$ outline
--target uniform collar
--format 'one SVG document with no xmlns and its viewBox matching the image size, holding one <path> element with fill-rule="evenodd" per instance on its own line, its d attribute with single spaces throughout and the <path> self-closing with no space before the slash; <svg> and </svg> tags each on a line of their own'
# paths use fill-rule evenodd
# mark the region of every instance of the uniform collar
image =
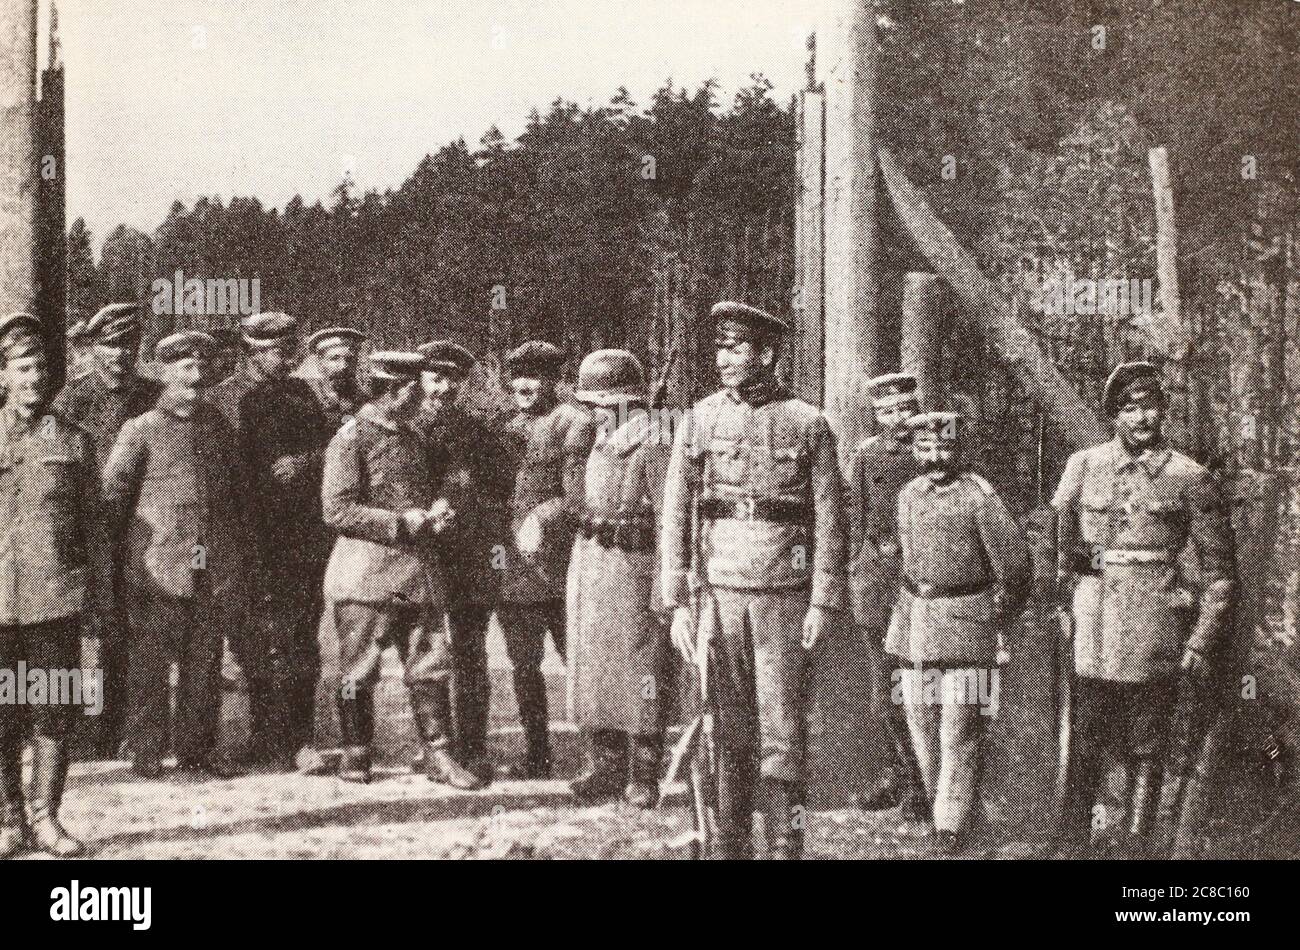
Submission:
<svg viewBox="0 0 1300 950">
<path fill-rule="evenodd" d="M 786 397 L 787 393 L 777 380 L 769 378 L 760 378 L 735 388 L 727 387 L 722 390 L 728 399 L 736 403 L 744 402 L 755 408 Z"/>
<path fill-rule="evenodd" d="M 31 433 L 39 423 L 40 415 L 34 415 L 31 420 L 25 420 L 9 407 L 0 408 L 0 430 L 7 436 L 21 438 Z"/>
<path fill-rule="evenodd" d="M 1122 471 L 1131 466 L 1141 466 L 1151 478 L 1157 477 L 1171 456 L 1172 452 L 1165 444 L 1161 443 L 1154 447 L 1143 450 L 1140 454 L 1134 456 L 1127 451 L 1120 439 L 1117 437 L 1112 440 L 1112 454 L 1115 459 L 1117 471 Z"/>
<path fill-rule="evenodd" d="M 393 419 L 373 402 L 368 402 L 356 412 L 355 418 L 372 424 L 389 432 L 397 432 L 412 428 Z"/>
<path fill-rule="evenodd" d="M 967 480 L 967 473 L 961 470 L 945 483 L 936 483 L 924 473 L 919 477 L 921 491 L 937 494 L 946 494 L 956 489 Z"/>
</svg>

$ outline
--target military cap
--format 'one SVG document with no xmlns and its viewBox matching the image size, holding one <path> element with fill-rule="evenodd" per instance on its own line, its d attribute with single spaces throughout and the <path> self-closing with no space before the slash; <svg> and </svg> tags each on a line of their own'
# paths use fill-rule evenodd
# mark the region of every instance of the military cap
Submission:
<svg viewBox="0 0 1300 950">
<path fill-rule="evenodd" d="M 915 375 L 904 372 L 896 372 L 877 376 L 868 381 L 868 386 L 873 402 L 873 407 L 883 409 L 905 402 L 916 402 L 917 381 Z"/>
<path fill-rule="evenodd" d="M 87 341 L 108 344 L 132 338 L 139 334 L 138 306 L 135 302 L 110 304 L 104 307 L 85 323 L 83 334 Z"/>
<path fill-rule="evenodd" d="M 407 381 L 419 378 L 426 365 L 425 357 L 418 352 L 400 351 L 376 351 L 370 355 L 371 371 L 372 378 L 388 381 Z"/>
<path fill-rule="evenodd" d="M 298 333 L 298 321 L 290 315 L 279 312 L 253 314 L 240 321 L 244 342 L 249 345 L 256 347 L 272 346 L 281 342 L 288 338 L 296 337 Z"/>
<path fill-rule="evenodd" d="M 603 349 L 588 354 L 581 363 L 574 398 L 581 402 L 599 405 L 609 405 L 634 399 L 644 399 L 646 386 L 645 373 L 642 363 L 629 351 L 618 349 Z"/>
<path fill-rule="evenodd" d="M 198 331 L 188 330 L 171 334 L 158 341 L 154 349 L 155 361 L 166 364 L 173 363 L 192 357 L 210 357 L 218 346 L 217 342 L 211 335 Z"/>
<path fill-rule="evenodd" d="M 366 340 L 366 335 L 361 331 L 348 327 L 331 327 L 314 332 L 307 338 L 306 343 L 309 350 L 319 353 L 333 346 L 343 345 L 358 346 Z"/>
<path fill-rule="evenodd" d="M 1119 364 L 1112 372 L 1105 383 L 1103 394 L 1103 411 L 1108 416 L 1113 416 L 1118 412 L 1125 399 L 1140 393 L 1154 393 L 1163 396 L 1163 377 L 1158 367 L 1151 363 L 1142 361 Z"/>
<path fill-rule="evenodd" d="M 449 340 L 437 340 L 418 347 L 418 352 L 426 359 L 426 368 L 453 372 L 462 376 L 466 375 L 477 361 L 475 355 L 467 349 Z"/>
<path fill-rule="evenodd" d="M 786 320 L 755 307 L 733 301 L 724 301 L 714 304 L 711 310 L 711 317 L 718 324 L 720 329 L 727 324 L 732 324 L 766 333 L 774 333 L 783 335 L 791 330 L 791 324 Z"/>
<path fill-rule="evenodd" d="M 908 420 L 907 425 L 915 439 L 929 438 L 947 440 L 954 440 L 965 431 L 965 418 L 956 412 L 944 412 L 932 411 L 917 414 Z"/>
<path fill-rule="evenodd" d="M 0 349 L 4 349 L 4 355 L 24 355 L 28 349 L 39 349 L 43 344 L 43 326 L 39 318 L 27 313 L 22 312 L 12 314 L 0 320 Z M 10 350 L 24 345 L 24 354 L 10 354 Z"/>
<path fill-rule="evenodd" d="M 524 343 L 507 355 L 506 364 L 510 378 L 536 378 L 548 375 L 558 375 L 566 356 L 563 350 L 548 342 L 537 340 L 533 340 Z"/>
</svg>

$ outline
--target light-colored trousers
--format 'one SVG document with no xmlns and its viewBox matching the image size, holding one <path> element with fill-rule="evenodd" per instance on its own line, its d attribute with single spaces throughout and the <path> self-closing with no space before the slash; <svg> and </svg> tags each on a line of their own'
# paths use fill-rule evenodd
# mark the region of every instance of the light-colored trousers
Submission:
<svg viewBox="0 0 1300 950">
<path fill-rule="evenodd" d="M 936 831 L 963 831 L 978 794 L 984 722 L 981 705 L 972 694 L 968 684 L 976 681 L 981 672 L 975 668 L 903 667 L 900 674 L 908 727 L 926 792 L 933 804 L 933 817 Z"/>
</svg>

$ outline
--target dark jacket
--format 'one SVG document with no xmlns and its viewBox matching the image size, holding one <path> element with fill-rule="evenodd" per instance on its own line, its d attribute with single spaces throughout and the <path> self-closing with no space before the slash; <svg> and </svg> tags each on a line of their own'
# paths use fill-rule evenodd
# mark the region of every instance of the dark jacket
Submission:
<svg viewBox="0 0 1300 950">
<path fill-rule="evenodd" d="M 514 481 L 510 455 L 499 433 L 492 426 L 456 405 L 445 409 L 436 420 L 422 418 L 417 427 L 429 443 L 438 472 L 438 494 L 446 498 L 456 515 L 451 528 L 438 535 L 437 548 L 447 585 L 448 598 L 452 605 L 470 604 L 489 605 L 498 601 L 510 530 L 510 502 Z"/>
<path fill-rule="evenodd" d="M 52 403 L 53 410 L 89 433 L 94 441 L 96 457 L 101 466 L 105 465 L 118 435 L 125 422 L 142 414 L 153 408 L 162 390 L 161 383 L 132 374 L 119 390 L 109 390 L 97 373 L 93 372 L 86 376 L 69 382 Z"/>
</svg>

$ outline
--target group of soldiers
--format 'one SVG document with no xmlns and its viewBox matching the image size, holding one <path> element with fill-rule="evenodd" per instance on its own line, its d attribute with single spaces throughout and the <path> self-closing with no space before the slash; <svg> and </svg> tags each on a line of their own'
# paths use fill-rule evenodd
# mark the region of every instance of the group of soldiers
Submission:
<svg viewBox="0 0 1300 950">
<path fill-rule="evenodd" d="M 342 741 L 340 779 L 370 781 L 377 683 L 384 650 L 398 651 L 427 777 L 460 790 L 489 785 L 487 631 L 495 614 L 511 661 L 525 751 L 503 771 L 511 778 L 551 777 L 544 657 L 547 637 L 567 663 L 589 760 L 570 788 L 581 801 L 657 805 L 676 651 L 709 674 L 706 700 L 716 719 L 716 854 L 727 859 L 753 855 L 753 812 L 761 810 L 769 856 L 801 857 L 806 819 L 806 708 L 810 652 L 850 614 L 876 666 L 870 706 L 891 738 L 892 762 L 860 804 L 933 821 L 941 853 L 962 852 L 979 818 L 980 756 L 989 718 L 983 682 L 1003 660 L 1004 633 L 1025 604 L 1033 582 L 1025 535 L 992 485 L 965 465 L 966 422 L 956 413 L 921 410 L 915 377 L 897 372 L 870 381 L 878 433 L 856 446 L 843 473 L 827 417 L 783 388 L 775 371 L 788 322 L 754 307 L 724 301 L 713 308 L 720 391 L 697 403 L 666 431 L 649 401 L 644 366 L 627 350 L 599 350 L 583 358 L 571 399 L 559 397 L 565 353 L 545 341 L 525 342 L 505 360 L 516 411 L 507 423 L 462 408 L 475 354 L 448 340 L 370 354 L 367 386 L 357 381 L 364 334 L 342 326 L 306 338 L 321 373 L 308 380 L 291 374 L 302 344 L 297 320 L 275 312 L 242 320 L 243 360 L 225 381 L 211 380 L 212 336 L 183 330 L 154 345 L 160 383 L 136 375 L 141 330 L 133 305 L 110 305 L 84 327 L 93 369 L 51 401 L 40 322 L 22 313 L 0 321 L 0 505 L 0 666 L 76 667 L 81 634 L 98 635 L 105 696 L 94 744 L 99 755 L 128 754 L 140 776 L 159 776 L 169 740 L 180 769 L 227 778 L 252 767 L 331 772 L 313 730 L 321 643 L 338 644 L 339 676 L 329 684 Z M 1125 363 L 1106 381 L 1105 408 L 1116 424 L 1115 440 L 1071 456 L 1057 493 L 1060 586 L 1074 620 L 1079 729 L 1065 847 L 1088 849 L 1107 750 L 1129 760 L 1131 834 L 1141 839 L 1155 804 L 1179 677 L 1209 675 L 1230 625 L 1235 569 L 1231 530 L 1213 478 L 1163 441 L 1164 392 L 1155 366 Z M 69 707 L 0 707 L 0 856 L 31 845 L 64 856 L 83 849 L 57 822 L 73 721 Z M 243 763 L 218 748 L 223 644 L 241 666 L 249 693 L 250 747 Z M 31 792 L 23 790 L 22 748 L 32 738 Z M 176 662 L 175 715 L 167 676 Z"/>
</svg>

